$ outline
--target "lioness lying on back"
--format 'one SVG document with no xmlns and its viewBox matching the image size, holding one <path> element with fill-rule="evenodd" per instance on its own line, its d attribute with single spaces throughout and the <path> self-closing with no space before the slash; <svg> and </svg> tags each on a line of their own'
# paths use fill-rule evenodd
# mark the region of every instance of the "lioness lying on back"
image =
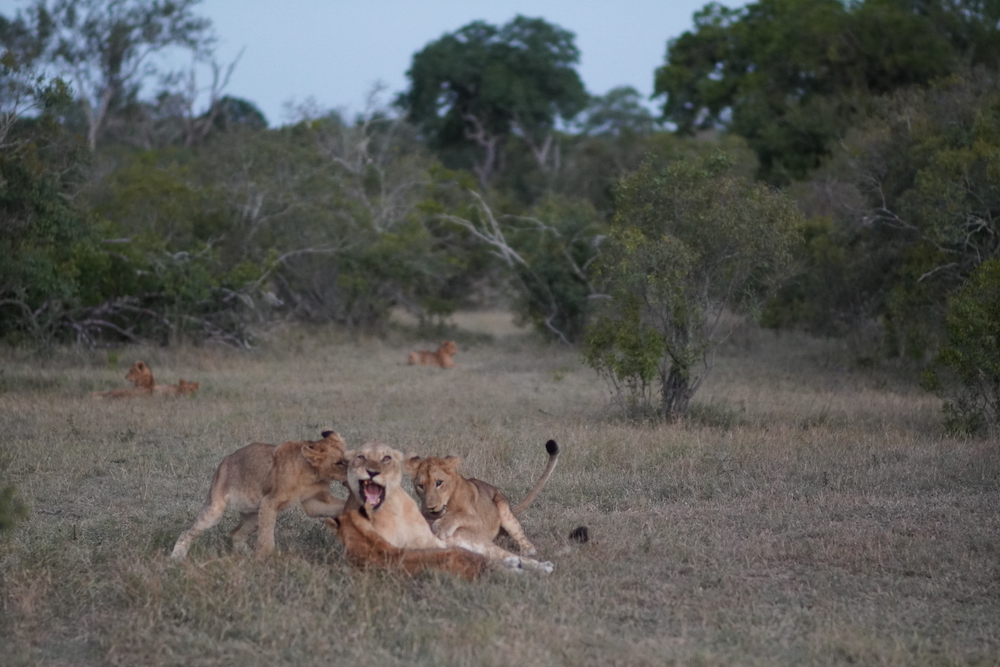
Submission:
<svg viewBox="0 0 1000 667">
<path fill-rule="evenodd" d="M 472 579 L 487 567 L 487 561 L 483 556 L 461 548 L 450 548 L 432 534 L 414 501 L 401 487 L 403 454 L 383 443 L 369 442 L 354 452 L 348 452 L 347 484 L 350 494 L 345 511 L 335 519 L 328 519 L 326 523 L 344 545 L 348 560 L 355 565 L 399 569 L 411 574 L 430 569 L 443 571 Z"/>
<path fill-rule="evenodd" d="M 409 365 L 437 366 L 441 368 L 450 368 L 456 365 L 452 358 L 457 352 L 457 347 L 454 341 L 447 340 L 442 342 L 437 351 L 432 352 L 425 350 L 410 352 L 408 359 Z"/>
<path fill-rule="evenodd" d="M 559 454 L 558 444 L 552 439 L 545 444 L 549 459 L 543 473 L 523 501 L 512 509 L 505 495 L 496 487 L 477 479 L 466 479 L 457 472 L 461 460 L 456 456 L 423 458 L 412 456 L 406 460 L 406 472 L 413 478 L 415 490 L 421 501 L 421 510 L 436 536 L 451 544 L 458 540 L 463 543 L 476 545 L 478 551 L 492 558 L 501 558 L 514 555 L 492 543 L 502 527 L 517 543 L 523 555 L 534 556 L 537 550 L 527 538 L 516 516 L 531 503 L 546 483 L 556 466 Z"/>
<path fill-rule="evenodd" d="M 227 506 L 231 505 L 241 513 L 240 522 L 230 534 L 235 547 L 242 547 L 254 530 L 258 531 L 256 553 L 260 558 L 269 554 L 275 549 L 274 530 L 277 513 L 294 503 L 300 503 L 307 514 L 314 517 L 335 517 L 343 511 L 345 501 L 330 495 L 329 485 L 332 480 L 344 481 L 346 466 L 344 458 L 345 442 L 335 431 L 326 430 L 319 441 L 290 441 L 278 446 L 265 443 L 253 443 L 234 452 L 223 459 L 216 471 L 205 503 L 194 524 L 179 536 L 170 558 L 184 559 L 193 540 L 200 534 L 218 522 Z"/>
</svg>

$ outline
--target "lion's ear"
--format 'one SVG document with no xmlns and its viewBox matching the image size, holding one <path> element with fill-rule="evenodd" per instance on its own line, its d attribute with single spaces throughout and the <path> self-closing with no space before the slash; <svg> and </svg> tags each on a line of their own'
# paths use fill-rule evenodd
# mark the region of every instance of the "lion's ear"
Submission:
<svg viewBox="0 0 1000 667">
<path fill-rule="evenodd" d="M 420 464 L 423 460 L 421 457 L 415 454 L 408 454 L 405 459 L 404 464 L 404 468 L 407 474 L 412 477 L 416 474 Z"/>
<path fill-rule="evenodd" d="M 322 438 L 327 439 L 334 435 L 338 439 L 342 439 L 340 435 L 334 430 L 330 429 L 326 429 L 321 432 Z"/>
<path fill-rule="evenodd" d="M 443 459 L 445 464 L 446 468 L 453 472 L 457 470 L 461 464 L 462 461 L 460 457 L 453 455 L 449 455 Z"/>
<path fill-rule="evenodd" d="M 321 441 L 320 442 L 304 444 L 301 449 L 302 454 L 306 460 L 312 467 L 317 469 L 321 467 L 326 457 L 329 450 L 328 445 Z"/>
<path fill-rule="evenodd" d="M 325 522 L 328 528 L 334 532 L 338 531 L 340 527 L 340 518 L 326 518 Z"/>
</svg>

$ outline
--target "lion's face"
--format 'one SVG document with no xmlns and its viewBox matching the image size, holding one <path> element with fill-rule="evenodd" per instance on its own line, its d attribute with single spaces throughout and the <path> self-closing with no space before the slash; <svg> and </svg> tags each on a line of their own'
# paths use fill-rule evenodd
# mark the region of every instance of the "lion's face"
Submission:
<svg viewBox="0 0 1000 667">
<path fill-rule="evenodd" d="M 458 479 L 457 469 L 461 462 L 460 458 L 453 456 L 443 458 L 431 457 L 424 459 L 417 457 L 412 457 L 407 460 L 407 471 L 414 480 L 414 488 L 421 501 L 422 511 L 425 516 L 432 519 L 442 516 L 447 508 Z"/>
<path fill-rule="evenodd" d="M 338 433 L 331 430 L 323 431 L 323 440 L 309 442 L 303 445 L 301 453 L 322 478 L 339 481 L 346 481 L 346 443 Z"/>
<path fill-rule="evenodd" d="M 442 343 L 440 350 L 446 354 L 453 355 L 457 353 L 457 347 L 455 341 L 447 340 Z"/>
<path fill-rule="evenodd" d="M 403 454 L 383 443 L 370 441 L 349 455 L 347 474 L 347 480 L 350 491 L 360 502 L 376 511 L 386 499 L 388 487 L 401 485 L 402 475 Z"/>
<path fill-rule="evenodd" d="M 152 387 L 154 383 L 153 377 L 150 368 L 141 361 L 136 361 L 130 369 L 125 378 L 127 380 L 140 387 Z"/>
</svg>

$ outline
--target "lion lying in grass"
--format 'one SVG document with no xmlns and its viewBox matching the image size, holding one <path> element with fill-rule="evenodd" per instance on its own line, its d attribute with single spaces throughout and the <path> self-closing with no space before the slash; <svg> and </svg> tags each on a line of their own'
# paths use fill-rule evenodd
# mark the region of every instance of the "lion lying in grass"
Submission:
<svg viewBox="0 0 1000 667">
<path fill-rule="evenodd" d="M 190 382 L 180 379 L 177 385 L 163 384 L 156 384 L 151 369 L 141 360 L 135 362 L 125 377 L 125 379 L 133 383 L 133 387 L 94 392 L 90 395 L 95 399 L 114 398 L 128 398 L 138 396 L 161 395 L 171 395 L 175 396 L 192 395 L 197 392 L 200 387 L 200 382 Z"/>
<path fill-rule="evenodd" d="M 492 543 L 502 528 L 514 539 L 523 555 L 534 556 L 537 550 L 527 538 L 516 516 L 530 504 L 548 481 L 558 462 L 559 446 L 553 439 L 546 442 L 546 450 L 549 456 L 548 463 L 534 486 L 520 504 L 512 509 L 507 498 L 499 489 L 481 480 L 465 478 L 457 472 L 461 459 L 455 456 L 421 458 L 413 455 L 407 459 L 405 465 L 407 473 L 412 477 L 417 495 L 420 499 L 422 513 L 435 535 L 449 544 L 471 544 L 476 551 L 495 559 L 513 556 L 510 552 Z"/>
<path fill-rule="evenodd" d="M 346 509 L 358 513 L 349 520 L 356 524 L 363 521 L 373 532 L 395 549 L 412 550 L 443 550 L 454 547 L 467 550 L 486 557 L 490 565 L 516 570 L 527 568 L 550 572 L 553 565 L 517 556 L 492 545 L 486 546 L 477 542 L 468 542 L 461 536 L 456 536 L 447 541 L 435 536 L 416 503 L 401 486 L 404 458 L 400 452 L 382 443 L 370 442 L 348 456 L 347 483 L 351 495 Z M 363 550 L 356 550 L 352 558 L 363 558 Z M 444 558 L 439 554 L 426 553 L 427 558 Z M 470 558 L 453 552 L 451 558 Z M 358 532 L 363 538 L 367 530 Z M 379 552 L 380 548 L 377 544 L 374 549 Z M 348 542 L 342 538 L 347 548 Z"/>
<path fill-rule="evenodd" d="M 443 368 L 450 368 L 456 365 L 452 358 L 457 352 L 457 347 L 454 341 L 447 340 L 442 342 L 437 351 L 432 352 L 425 350 L 410 352 L 408 359 L 408 365 L 436 366 Z"/>
<path fill-rule="evenodd" d="M 120 388 L 107 391 L 98 391 L 91 394 L 92 398 L 124 398 L 143 395 L 150 395 L 154 392 L 155 382 L 151 371 L 147 365 L 142 361 L 136 361 L 132 366 L 124 378 L 134 385 L 128 388 Z"/>
<path fill-rule="evenodd" d="M 200 382 L 187 382 L 180 378 L 177 385 L 172 385 L 168 384 L 162 385 L 158 384 L 154 385 L 154 389 L 153 393 L 157 395 L 163 395 L 186 396 L 192 395 L 198 391 L 200 387 Z"/>
<path fill-rule="evenodd" d="M 401 487 L 403 454 L 382 443 L 370 441 L 356 451 L 347 453 L 347 484 L 350 494 L 345 511 L 335 519 L 328 519 L 326 523 L 344 545 L 347 559 L 355 565 L 397 569 L 413 574 L 428 570 L 438 570 L 472 579 L 480 574 L 489 563 L 483 556 L 461 548 L 450 548 L 433 535 L 423 519 L 415 502 Z"/>
<path fill-rule="evenodd" d="M 240 522 L 230 534 L 235 548 L 243 547 L 251 534 L 257 530 L 256 554 L 260 558 L 268 555 L 275 549 L 274 530 L 277 514 L 294 503 L 300 503 L 307 515 L 314 517 L 336 517 L 344 510 L 345 501 L 330 495 L 329 485 L 332 480 L 345 481 L 345 442 L 335 431 L 326 430 L 319 441 L 288 441 L 279 446 L 265 443 L 252 443 L 225 457 L 215 472 L 206 501 L 194 524 L 179 537 L 171 554 L 172 559 L 185 559 L 193 539 L 218 522 L 227 506 L 231 506 L 241 513 Z"/>
<path fill-rule="evenodd" d="M 358 509 L 346 511 L 336 518 L 326 518 L 326 523 L 345 547 L 345 553 L 349 562 L 358 567 L 372 566 L 383 569 L 400 570 L 412 576 L 430 570 L 441 571 L 471 580 L 479 576 L 489 566 L 485 556 L 460 548 L 405 549 L 394 547 L 375 530 L 371 517 L 374 510 L 367 504 Z"/>
</svg>

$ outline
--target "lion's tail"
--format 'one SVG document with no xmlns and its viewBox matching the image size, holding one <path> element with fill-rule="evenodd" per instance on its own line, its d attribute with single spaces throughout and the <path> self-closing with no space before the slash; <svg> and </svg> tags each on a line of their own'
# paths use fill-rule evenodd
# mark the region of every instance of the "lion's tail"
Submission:
<svg viewBox="0 0 1000 667">
<path fill-rule="evenodd" d="M 528 507 L 543 488 L 554 470 L 558 461 L 558 457 L 560 452 L 559 446 L 554 439 L 549 439 L 545 446 L 549 456 L 548 462 L 543 472 L 534 486 L 523 500 L 519 504 L 512 508 L 512 511 L 515 516 Z"/>
</svg>

